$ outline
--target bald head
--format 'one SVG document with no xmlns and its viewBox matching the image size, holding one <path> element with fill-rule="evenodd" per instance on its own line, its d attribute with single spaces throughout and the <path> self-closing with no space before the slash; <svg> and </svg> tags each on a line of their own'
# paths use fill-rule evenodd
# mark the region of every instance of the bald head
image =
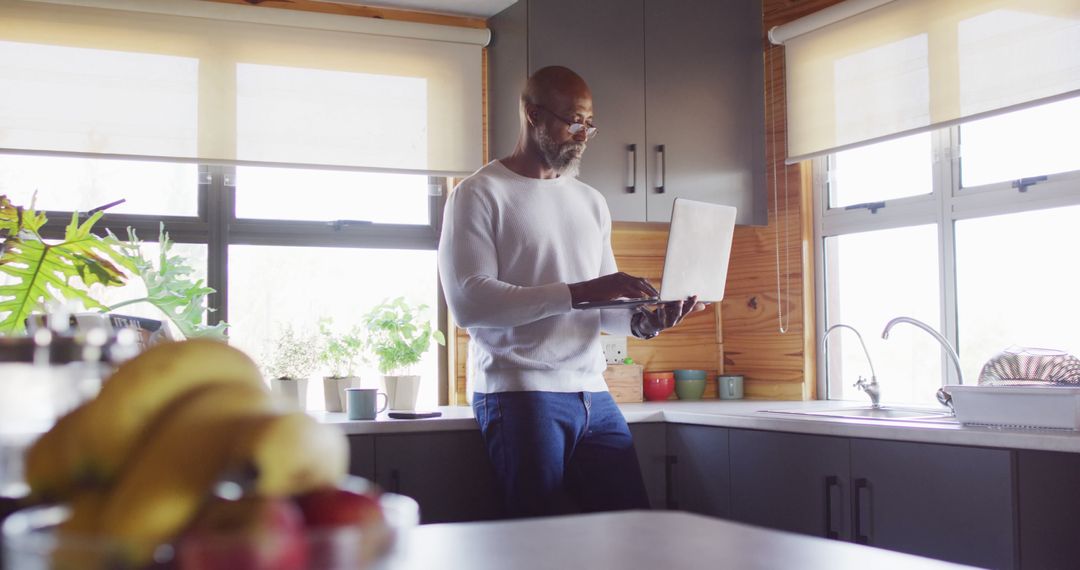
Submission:
<svg viewBox="0 0 1080 570">
<path fill-rule="evenodd" d="M 584 79 L 570 69 L 562 66 L 548 66 L 537 71 L 529 77 L 522 93 L 522 102 L 547 107 L 557 106 L 575 98 L 587 98 L 591 100 L 591 93 Z"/>
<path fill-rule="evenodd" d="M 547 177 L 567 175 L 576 176 L 580 160 L 590 133 L 583 127 L 588 127 L 592 132 L 593 116 L 591 93 L 585 81 L 575 72 L 565 67 L 551 66 L 540 69 L 529 77 L 521 94 L 520 105 L 521 126 L 518 143 L 513 154 L 503 162 L 528 176 Z"/>
</svg>

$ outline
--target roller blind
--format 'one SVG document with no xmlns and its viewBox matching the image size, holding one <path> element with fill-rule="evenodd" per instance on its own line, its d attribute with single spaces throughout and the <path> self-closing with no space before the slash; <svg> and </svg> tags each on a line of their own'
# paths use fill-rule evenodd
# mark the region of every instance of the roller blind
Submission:
<svg viewBox="0 0 1080 570">
<path fill-rule="evenodd" d="M 187 0 L 86 0 L 6 1 L 0 3 L 0 149 L 5 151 L 117 156 L 216 163 L 278 164 L 441 174 L 468 174 L 482 164 L 482 106 L 481 49 L 488 31 Z"/>
<path fill-rule="evenodd" d="M 789 163 L 854 146 L 936 128 L 1080 94 L 1080 3 L 1075 0 L 850 0 L 774 30 L 770 36 L 784 42 L 786 63 Z"/>
</svg>

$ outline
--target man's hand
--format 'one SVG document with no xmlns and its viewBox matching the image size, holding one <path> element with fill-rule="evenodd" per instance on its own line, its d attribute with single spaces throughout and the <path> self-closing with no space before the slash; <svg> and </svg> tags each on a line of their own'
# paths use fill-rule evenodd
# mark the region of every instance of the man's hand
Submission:
<svg viewBox="0 0 1080 570">
<path fill-rule="evenodd" d="M 636 337 L 646 339 L 654 337 L 664 330 L 674 327 L 685 318 L 688 314 L 705 309 L 706 304 L 697 302 L 696 294 L 684 300 L 667 302 L 658 304 L 651 310 L 639 308 L 637 313 L 632 317 L 631 328 Z"/>
<path fill-rule="evenodd" d="M 582 303 L 591 302 L 607 301 L 624 298 L 635 299 L 654 297 L 658 296 L 658 292 L 646 279 L 632 276 L 623 272 L 618 272 L 593 279 L 568 285 L 570 290 L 572 308 Z"/>
</svg>

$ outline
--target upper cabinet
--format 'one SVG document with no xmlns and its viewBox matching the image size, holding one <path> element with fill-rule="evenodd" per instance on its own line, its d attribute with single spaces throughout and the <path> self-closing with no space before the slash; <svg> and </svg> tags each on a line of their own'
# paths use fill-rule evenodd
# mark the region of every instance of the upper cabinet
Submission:
<svg viewBox="0 0 1080 570">
<path fill-rule="evenodd" d="M 605 195 L 614 221 L 668 222 L 674 198 L 682 197 L 737 206 L 739 224 L 766 224 L 764 97 L 760 0 L 589 0 L 522 0 L 488 21 L 494 35 L 489 51 L 489 145 L 493 159 L 512 152 L 519 129 L 518 99 L 527 74 L 549 65 L 562 65 L 575 70 L 590 83 L 599 135 L 588 143 L 579 178 Z"/>
</svg>

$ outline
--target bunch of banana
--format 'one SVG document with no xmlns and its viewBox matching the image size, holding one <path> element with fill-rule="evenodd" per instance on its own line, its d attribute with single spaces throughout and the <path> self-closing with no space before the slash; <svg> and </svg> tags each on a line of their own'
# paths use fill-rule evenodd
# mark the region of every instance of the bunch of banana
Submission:
<svg viewBox="0 0 1080 570">
<path fill-rule="evenodd" d="M 35 500 L 69 500 L 75 492 L 110 482 L 149 424 L 179 395 L 198 386 L 220 383 L 235 383 L 258 387 L 264 386 L 258 367 L 246 354 L 221 342 L 208 340 L 191 340 L 182 342 L 156 345 L 123 364 L 104 384 L 97 398 L 63 417 L 28 450 L 25 460 L 25 477 Z"/>
<path fill-rule="evenodd" d="M 125 364 L 106 382 L 100 396 L 69 414 L 31 448 L 27 464 L 28 480 L 35 496 L 68 500 L 73 515 L 60 531 L 104 537 L 117 547 L 107 560 L 91 560 L 60 550 L 53 559 L 54 567 L 91 568 L 97 566 L 140 567 L 152 560 L 154 546 L 173 540 L 187 527 L 207 502 L 222 477 L 239 477 L 246 492 L 254 496 L 283 497 L 337 484 L 347 472 L 348 441 L 340 431 L 314 421 L 304 413 L 283 408 L 269 393 L 251 360 L 237 350 L 213 341 L 187 341 L 156 346 Z"/>
</svg>

